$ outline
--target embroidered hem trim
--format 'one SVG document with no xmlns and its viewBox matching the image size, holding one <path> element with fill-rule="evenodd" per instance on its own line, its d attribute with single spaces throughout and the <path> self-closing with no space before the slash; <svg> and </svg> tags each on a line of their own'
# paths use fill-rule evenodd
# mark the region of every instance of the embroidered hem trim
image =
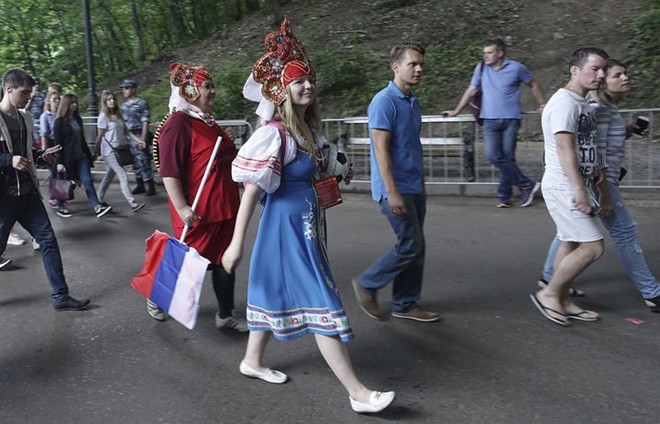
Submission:
<svg viewBox="0 0 660 424">
<path fill-rule="evenodd" d="M 326 308 L 300 308 L 284 311 L 270 311 L 251 305 L 247 305 L 247 318 L 249 329 L 258 331 L 271 330 L 277 339 L 284 340 L 293 339 L 311 332 L 331 336 L 338 336 L 344 341 L 351 340 L 354 336 L 346 315 L 343 310 L 335 311 L 330 311 Z"/>
</svg>

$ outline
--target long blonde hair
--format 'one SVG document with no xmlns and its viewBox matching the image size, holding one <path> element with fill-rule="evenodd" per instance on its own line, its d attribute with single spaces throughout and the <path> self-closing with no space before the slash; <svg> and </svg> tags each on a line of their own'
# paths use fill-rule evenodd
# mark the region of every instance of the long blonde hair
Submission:
<svg viewBox="0 0 660 424">
<path fill-rule="evenodd" d="M 319 163 L 323 160 L 316 144 L 315 140 L 307 140 L 303 135 L 302 129 L 306 122 L 313 133 L 321 131 L 321 117 L 320 108 L 316 95 L 310 106 L 306 108 L 305 114 L 302 121 L 295 111 L 292 102 L 290 101 L 291 95 L 290 86 L 286 86 L 286 99 L 282 104 L 277 105 L 274 117 L 273 119 L 281 121 L 284 125 L 286 129 L 303 149 L 307 153 L 315 159 Z"/>
<path fill-rule="evenodd" d="M 107 116 L 109 120 L 114 121 L 123 122 L 123 117 L 119 110 L 118 102 L 117 101 L 117 97 L 114 92 L 107 90 L 102 91 L 101 112 Z M 112 109 L 107 106 L 107 100 L 113 97 L 115 101 L 115 105 Z"/>
<path fill-rule="evenodd" d="M 53 110 L 53 97 L 56 97 L 61 98 L 60 93 L 58 92 L 49 92 L 46 97 L 46 100 L 44 104 L 44 111 L 51 112 L 55 114 L 58 110 Z"/>
</svg>

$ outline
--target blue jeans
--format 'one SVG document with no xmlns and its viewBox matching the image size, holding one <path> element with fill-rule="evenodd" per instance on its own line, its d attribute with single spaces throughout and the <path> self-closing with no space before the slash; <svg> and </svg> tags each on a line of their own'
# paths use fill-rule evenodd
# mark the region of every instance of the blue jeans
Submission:
<svg viewBox="0 0 660 424">
<path fill-rule="evenodd" d="M 500 181 L 498 189 L 499 200 L 508 201 L 512 194 L 512 186 L 518 187 L 521 191 L 530 189 L 534 186 L 534 182 L 523 174 L 516 164 L 515 155 L 517 140 L 517 136 L 520 125 L 520 119 L 484 119 L 483 128 L 483 135 L 485 151 L 488 160 L 500 170 Z"/>
<path fill-rule="evenodd" d="M 426 211 L 426 195 L 403 195 L 409 216 L 405 219 L 393 214 L 388 206 L 387 199 L 380 199 L 379 208 L 390 224 L 397 238 L 396 245 L 380 257 L 359 276 L 358 280 L 362 288 L 368 293 L 375 297 L 377 291 L 393 280 L 392 307 L 393 312 L 405 312 L 415 306 L 421 295 L 421 290 L 425 256 L 425 243 L 423 227 Z"/>
<path fill-rule="evenodd" d="M 86 195 L 93 208 L 95 208 L 100 205 L 93 183 L 91 172 L 89 157 L 85 156 L 75 161 L 72 165 L 76 172 L 71 172 L 72 170 L 67 169 L 67 173 L 70 175 L 77 175 L 80 183 L 84 187 Z M 56 201 L 59 207 L 63 206 L 64 202 L 61 200 Z"/>
<path fill-rule="evenodd" d="M 128 141 L 134 158 L 133 169 L 137 181 L 150 181 L 153 177 L 153 171 L 151 165 L 151 157 L 148 145 L 145 149 L 141 149 L 133 139 L 129 138 Z M 139 138 L 141 138 L 141 131 L 131 131 Z"/>
<path fill-rule="evenodd" d="M 43 203 L 38 193 L 34 192 L 23 196 L 12 196 L 0 195 L 0 255 L 4 252 L 10 231 L 17 221 L 21 224 L 39 244 L 47 278 L 51 287 L 54 304 L 65 299 L 68 295 L 68 289 L 64 275 L 59 246 Z"/>
<path fill-rule="evenodd" d="M 601 220 L 614 242 L 616 251 L 623 266 L 628 275 L 642 295 L 644 299 L 650 299 L 660 296 L 660 284 L 653 275 L 646 262 L 640 245 L 636 225 L 628 210 L 621 196 L 619 186 L 608 181 L 608 187 L 614 211 L 610 217 Z M 554 258 L 561 242 L 556 237 L 551 244 L 548 253 L 543 272 L 543 278 L 550 282 L 553 272 Z"/>
</svg>

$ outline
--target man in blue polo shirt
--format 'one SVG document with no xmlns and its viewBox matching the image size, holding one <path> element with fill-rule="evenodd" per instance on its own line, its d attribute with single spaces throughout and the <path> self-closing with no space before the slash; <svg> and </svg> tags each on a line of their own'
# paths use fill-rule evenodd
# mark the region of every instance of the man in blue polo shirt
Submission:
<svg viewBox="0 0 660 424">
<path fill-rule="evenodd" d="M 373 318 L 380 319 L 382 314 L 377 301 L 377 291 L 393 281 L 391 316 L 425 322 L 438 321 L 438 314 L 422 309 L 418 303 L 421 293 L 425 253 L 425 244 L 423 227 L 426 210 L 426 195 L 424 187 L 423 157 L 420 137 L 421 127 L 421 110 L 417 99 L 410 90 L 421 81 L 425 51 L 423 47 L 409 42 L 394 46 L 390 53 L 390 66 L 394 73 L 394 80 L 375 96 L 368 108 L 369 126 L 371 142 L 371 185 L 373 198 L 393 229 L 397 239 L 396 245 L 386 252 L 352 282 L 358 302 L 362 310 Z"/>
<path fill-rule="evenodd" d="M 531 73 L 526 66 L 516 61 L 506 58 L 506 45 L 502 39 L 494 39 L 485 41 L 483 51 L 483 61 L 476 65 L 470 84 L 464 93 L 457 107 L 453 110 L 443 111 L 448 116 L 456 116 L 469 104 L 471 98 L 481 89 L 482 95 L 480 117 L 483 121 L 483 133 L 486 156 L 501 172 L 498 190 L 498 207 L 507 208 L 511 206 L 512 187 L 516 186 L 520 191 L 520 206 L 525 207 L 531 204 L 535 194 L 540 188 L 540 183 L 535 182 L 523 174 L 516 164 L 515 157 L 516 142 L 522 114 L 520 99 L 521 83 L 528 85 L 539 106 L 538 112 L 541 113 L 546 101 L 539 85 L 533 78 Z"/>
</svg>

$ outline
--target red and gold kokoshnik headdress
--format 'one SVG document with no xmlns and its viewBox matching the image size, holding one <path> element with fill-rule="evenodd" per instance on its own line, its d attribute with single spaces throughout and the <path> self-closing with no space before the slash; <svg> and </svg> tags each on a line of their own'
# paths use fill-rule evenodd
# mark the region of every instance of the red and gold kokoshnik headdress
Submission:
<svg viewBox="0 0 660 424">
<path fill-rule="evenodd" d="M 195 101 L 200 95 L 198 88 L 204 81 L 212 79 L 207 70 L 201 66 L 194 67 L 179 62 L 175 62 L 170 65 L 170 80 L 171 84 L 179 88 L 179 94 L 188 101 Z"/>
<path fill-rule="evenodd" d="M 315 77 L 315 72 L 301 43 L 292 32 L 288 21 L 285 17 L 279 31 L 273 31 L 266 35 L 264 42 L 266 51 L 253 66 L 252 71 L 254 80 L 262 85 L 261 92 L 264 97 L 276 104 L 281 104 L 285 98 L 285 87 L 297 78 L 308 75 Z"/>
</svg>

